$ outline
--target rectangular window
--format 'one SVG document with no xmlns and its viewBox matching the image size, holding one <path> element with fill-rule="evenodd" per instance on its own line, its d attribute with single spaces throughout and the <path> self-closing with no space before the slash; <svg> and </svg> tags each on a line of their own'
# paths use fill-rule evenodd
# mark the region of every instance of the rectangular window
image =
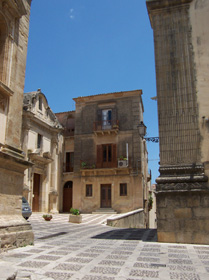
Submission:
<svg viewBox="0 0 209 280">
<path fill-rule="evenodd" d="M 65 168 L 65 172 L 73 172 L 74 160 L 74 153 L 72 152 L 66 152 L 66 157 Z"/>
<path fill-rule="evenodd" d="M 120 196 L 127 196 L 127 183 L 121 183 L 120 186 Z"/>
<path fill-rule="evenodd" d="M 104 144 L 102 145 L 97 145 L 97 162 L 96 164 L 97 168 L 112 168 L 117 167 L 117 148 L 116 144 Z"/>
<path fill-rule="evenodd" d="M 112 160 L 112 145 L 110 144 L 106 145 L 101 146 L 103 147 L 103 163 L 107 162 L 111 162 Z"/>
<path fill-rule="evenodd" d="M 86 197 L 92 197 L 92 184 L 87 184 L 86 187 Z"/>
<path fill-rule="evenodd" d="M 37 148 L 40 149 L 42 148 L 42 140 L 43 136 L 39 134 L 37 136 Z"/>
<path fill-rule="evenodd" d="M 105 109 L 107 110 L 102 110 L 102 128 L 105 129 L 110 129 L 112 125 L 112 110 L 110 109 Z"/>
</svg>

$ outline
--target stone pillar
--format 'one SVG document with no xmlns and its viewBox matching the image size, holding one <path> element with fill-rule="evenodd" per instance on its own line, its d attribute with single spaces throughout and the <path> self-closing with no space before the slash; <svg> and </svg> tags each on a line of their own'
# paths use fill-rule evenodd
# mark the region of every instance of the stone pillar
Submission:
<svg viewBox="0 0 209 280">
<path fill-rule="evenodd" d="M 53 160 L 51 164 L 51 183 L 49 197 L 49 208 L 50 212 L 57 213 L 58 213 L 58 191 L 58 176 L 57 171 L 58 173 L 57 166 L 57 148 L 58 142 L 56 138 L 53 138 L 52 141 L 52 150 L 51 148 L 52 154 L 52 160 Z"/>
<path fill-rule="evenodd" d="M 26 160 L 20 148 L 21 144 L 22 117 L 23 97 L 28 38 L 30 10 L 31 0 L 22 0 L 20 1 L 0 1 L 0 26 L 1 30 L 0 35 L 1 47 L 0 58 L 0 119 L 1 123 L 0 152 L 0 231 L 1 247 L 18 247 L 33 243 L 34 237 L 31 226 L 22 216 L 22 197 L 24 182 L 24 171 L 33 165 Z"/>
<path fill-rule="evenodd" d="M 158 112 L 159 126 L 160 150 L 160 175 L 157 179 L 157 213 L 158 241 L 163 242 L 198 243 L 208 244 L 209 240 L 209 226 L 208 222 L 209 214 L 209 196 L 208 179 L 205 175 L 204 165 L 201 159 L 201 135 L 199 125 L 199 114 L 197 98 L 198 91 L 196 85 L 196 75 L 194 59 L 194 51 L 192 43 L 192 26 L 190 18 L 190 8 L 193 0 L 147 0 L 147 6 L 154 34 L 157 89 Z"/>
</svg>

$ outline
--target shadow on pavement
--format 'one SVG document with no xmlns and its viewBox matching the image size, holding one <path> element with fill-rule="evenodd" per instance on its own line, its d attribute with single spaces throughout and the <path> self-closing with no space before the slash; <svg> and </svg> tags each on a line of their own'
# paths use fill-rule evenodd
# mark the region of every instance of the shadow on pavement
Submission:
<svg viewBox="0 0 209 280">
<path fill-rule="evenodd" d="M 111 239 L 132 240 L 139 240 L 149 242 L 157 242 L 157 230 L 155 229 L 133 229 L 127 228 L 129 229 L 117 229 L 111 230 L 107 232 L 93 236 L 92 238 L 95 239 Z"/>
</svg>

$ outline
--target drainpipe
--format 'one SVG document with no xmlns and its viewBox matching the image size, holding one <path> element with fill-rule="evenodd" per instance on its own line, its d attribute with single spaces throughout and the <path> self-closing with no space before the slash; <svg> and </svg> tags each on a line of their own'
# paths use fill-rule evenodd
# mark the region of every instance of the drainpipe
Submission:
<svg viewBox="0 0 209 280">
<path fill-rule="evenodd" d="M 129 156 L 128 151 L 128 143 L 126 143 L 126 153 L 127 163 L 127 167 L 129 165 L 129 161 L 128 156 Z"/>
</svg>

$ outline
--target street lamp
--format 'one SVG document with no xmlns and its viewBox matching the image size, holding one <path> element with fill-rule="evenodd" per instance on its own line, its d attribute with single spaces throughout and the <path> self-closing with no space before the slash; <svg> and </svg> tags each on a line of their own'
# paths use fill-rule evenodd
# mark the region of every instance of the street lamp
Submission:
<svg viewBox="0 0 209 280">
<path fill-rule="evenodd" d="M 147 142 L 151 142 L 150 141 L 154 143 L 159 143 L 159 137 L 144 137 L 146 134 L 146 130 L 147 128 L 143 122 L 142 120 L 138 126 L 137 126 L 139 133 L 139 134 L 141 138 L 146 140 Z"/>
<path fill-rule="evenodd" d="M 137 126 L 139 133 L 140 137 L 143 139 L 146 134 L 146 130 L 147 128 L 143 122 L 142 120 L 138 126 Z"/>
</svg>

